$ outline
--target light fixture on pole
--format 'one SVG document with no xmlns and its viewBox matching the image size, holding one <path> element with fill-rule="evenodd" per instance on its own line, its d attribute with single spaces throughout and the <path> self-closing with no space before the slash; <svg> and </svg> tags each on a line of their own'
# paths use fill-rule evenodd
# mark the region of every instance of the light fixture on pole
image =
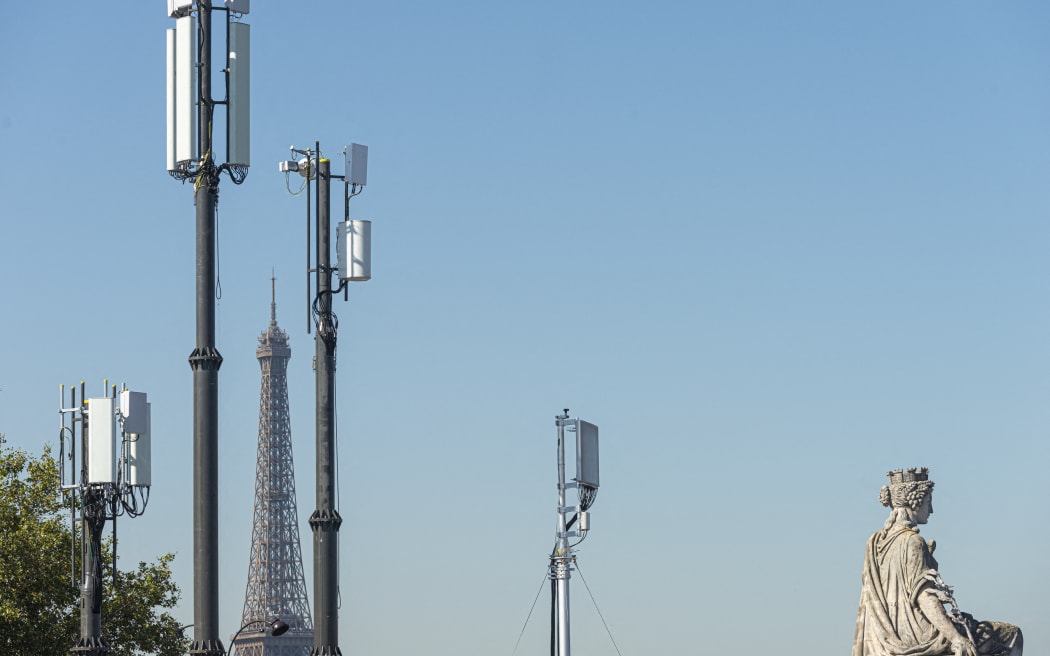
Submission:
<svg viewBox="0 0 1050 656">
<path fill-rule="evenodd" d="M 271 636 L 277 637 L 282 635 L 289 630 L 289 625 L 278 617 L 273 617 L 266 620 L 253 620 L 246 623 L 240 627 L 230 640 L 231 646 L 235 649 L 235 643 L 238 637 L 248 628 L 261 626 L 260 631 L 264 632 L 268 630 Z"/>
</svg>

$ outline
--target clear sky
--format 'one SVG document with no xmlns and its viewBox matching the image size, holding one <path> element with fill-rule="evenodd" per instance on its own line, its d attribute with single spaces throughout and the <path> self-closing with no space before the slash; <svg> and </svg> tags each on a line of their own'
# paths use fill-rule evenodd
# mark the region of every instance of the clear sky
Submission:
<svg viewBox="0 0 1050 656">
<path fill-rule="evenodd" d="M 249 550 L 259 389 L 256 337 L 268 324 L 271 270 L 276 269 L 279 323 L 291 334 L 290 397 L 307 581 L 311 581 L 309 514 L 313 508 L 313 337 L 306 334 L 304 199 L 289 197 L 276 163 L 317 140 L 334 157 L 350 141 L 370 146 L 369 186 L 352 204 L 353 217 L 373 220 L 373 278 L 339 304 L 340 644 L 345 654 L 509 656 L 546 570 L 555 525 L 555 414 L 564 408 L 601 426 L 602 484 L 578 562 L 624 656 L 673 653 L 837 656 L 851 649 L 864 542 L 887 515 L 876 499 L 888 468 L 928 465 L 937 484 L 935 514 L 922 534 L 938 540 L 941 571 L 965 611 L 1021 625 L 1033 654 L 1050 644 L 1050 475 L 1050 262 L 1050 5 L 1042 1 L 738 2 L 317 2 L 252 3 L 252 169 L 244 186 L 222 182 L 219 208 L 220 282 L 221 623 L 225 640 L 240 625 Z M 84 381 L 99 396 L 104 377 L 149 393 L 153 408 L 155 483 L 146 516 L 119 524 L 124 566 L 173 550 L 184 623 L 192 622 L 192 376 L 187 361 L 194 339 L 194 212 L 191 189 L 165 173 L 165 2 L 5 4 L 0 11 L 0 143 L 4 157 L 0 251 L 0 433 L 33 452 L 57 440 L 58 385 Z M 615 654 L 579 578 L 572 587 L 574 654 Z M 542 595 L 517 653 L 542 655 L 547 648 L 547 594 Z"/>
</svg>

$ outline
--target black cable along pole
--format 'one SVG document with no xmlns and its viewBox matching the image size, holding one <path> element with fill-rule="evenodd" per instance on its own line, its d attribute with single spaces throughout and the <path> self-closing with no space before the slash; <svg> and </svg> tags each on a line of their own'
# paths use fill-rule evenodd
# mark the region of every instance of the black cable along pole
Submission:
<svg viewBox="0 0 1050 656">
<path fill-rule="evenodd" d="M 212 146 L 212 119 L 214 103 L 211 94 L 211 35 L 212 0 L 196 0 L 199 23 L 198 116 L 198 142 L 202 160 L 199 174 L 195 181 L 196 229 L 196 346 L 188 359 L 193 372 L 194 428 L 194 536 L 194 640 L 188 653 L 204 656 L 225 656 L 225 651 L 219 636 L 218 607 L 218 373 L 223 360 L 215 345 L 215 217 L 219 178 Z"/>
<path fill-rule="evenodd" d="M 316 258 L 316 287 L 315 307 L 317 324 L 315 337 L 316 379 L 316 508 L 309 521 L 313 534 L 315 615 L 313 656 L 341 656 L 338 645 L 338 610 L 336 606 L 338 579 L 338 532 L 342 520 L 335 506 L 334 417 L 334 391 L 336 331 L 332 309 L 330 241 L 330 160 L 321 158 L 319 143 L 317 143 L 316 187 L 317 191 Z"/>
</svg>

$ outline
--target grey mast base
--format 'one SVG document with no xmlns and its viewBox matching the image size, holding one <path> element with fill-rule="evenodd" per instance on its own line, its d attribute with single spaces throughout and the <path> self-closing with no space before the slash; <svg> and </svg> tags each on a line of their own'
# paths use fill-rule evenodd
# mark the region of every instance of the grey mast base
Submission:
<svg viewBox="0 0 1050 656">
<path fill-rule="evenodd" d="M 225 656 L 226 652 L 221 641 L 221 640 L 207 640 L 203 641 L 197 641 L 192 644 L 188 652 L 189 655 L 212 656 Z"/>
<path fill-rule="evenodd" d="M 71 653 L 86 656 L 105 656 L 110 650 L 100 637 L 81 637 L 77 642 L 70 650 Z"/>
</svg>

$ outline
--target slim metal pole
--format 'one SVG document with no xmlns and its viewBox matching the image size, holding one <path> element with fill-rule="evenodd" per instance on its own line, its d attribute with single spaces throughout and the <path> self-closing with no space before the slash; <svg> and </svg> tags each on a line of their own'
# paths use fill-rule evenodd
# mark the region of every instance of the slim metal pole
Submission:
<svg viewBox="0 0 1050 656">
<path fill-rule="evenodd" d="M 336 332 L 332 310 L 330 239 L 330 161 L 320 157 L 320 149 L 317 143 L 317 166 L 316 285 L 317 289 L 315 350 L 316 366 L 316 508 L 309 521 L 313 535 L 315 616 L 313 656 L 339 656 L 341 652 L 338 646 L 338 610 L 336 606 L 338 585 L 338 531 L 342 521 L 335 505 L 334 377 L 335 369 Z"/>
<path fill-rule="evenodd" d="M 82 515 L 82 525 L 87 533 L 87 550 L 82 557 L 82 572 L 80 638 L 70 652 L 86 656 L 103 656 L 110 651 L 102 639 L 101 631 L 102 591 L 102 534 L 105 523 L 105 503 L 98 491 L 90 490 L 85 494 Z"/>
<path fill-rule="evenodd" d="M 70 493 L 71 527 L 70 559 L 71 565 L 71 580 L 75 586 L 77 579 L 77 574 L 75 566 L 76 558 L 76 520 L 75 516 L 77 495 L 76 488 Z M 69 483 L 74 485 L 78 482 L 76 464 L 76 417 L 75 412 L 71 418 L 70 433 L 70 472 L 72 479 Z M 76 408 L 76 386 L 71 384 L 70 408 Z M 63 425 L 66 417 L 63 413 Z M 65 465 L 63 461 L 63 473 L 65 470 Z"/>
<path fill-rule="evenodd" d="M 307 262 L 307 274 L 306 278 L 307 288 L 306 301 L 307 333 L 310 334 L 312 330 L 312 312 L 311 305 L 313 301 L 310 274 L 312 269 L 311 264 L 311 260 L 312 246 L 310 242 L 311 236 L 311 199 L 310 176 L 310 168 L 313 164 L 309 154 L 307 154 L 306 199 L 306 228 L 307 236 L 306 240 Z"/>
<path fill-rule="evenodd" d="M 82 542 L 87 548 L 82 551 L 81 572 L 80 636 L 70 653 L 86 656 L 103 656 L 110 651 L 101 637 L 102 584 L 102 533 L 105 522 L 105 507 L 99 491 L 89 488 L 83 490 L 81 512 Z M 81 412 L 81 443 L 83 452 L 82 463 L 88 463 L 87 422 L 86 414 Z M 85 482 L 87 473 L 85 464 L 80 480 Z"/>
<path fill-rule="evenodd" d="M 213 106 L 211 82 L 212 53 L 211 0 L 196 0 L 200 31 L 198 80 L 199 146 L 202 159 L 201 171 L 195 183 L 196 227 L 196 346 L 189 358 L 194 385 L 194 638 L 189 653 L 210 656 L 223 656 L 225 651 L 219 636 L 218 582 L 218 373 L 223 360 L 215 345 L 215 214 L 219 177 L 212 148 L 212 126 Z"/>
<path fill-rule="evenodd" d="M 564 443 L 566 415 L 558 418 L 557 425 L 558 433 L 558 509 L 557 546 L 554 561 L 556 592 L 557 656 L 570 656 L 569 595 L 570 563 L 570 554 L 568 545 L 565 494 L 566 487 L 565 476 L 565 448 Z"/>
</svg>

